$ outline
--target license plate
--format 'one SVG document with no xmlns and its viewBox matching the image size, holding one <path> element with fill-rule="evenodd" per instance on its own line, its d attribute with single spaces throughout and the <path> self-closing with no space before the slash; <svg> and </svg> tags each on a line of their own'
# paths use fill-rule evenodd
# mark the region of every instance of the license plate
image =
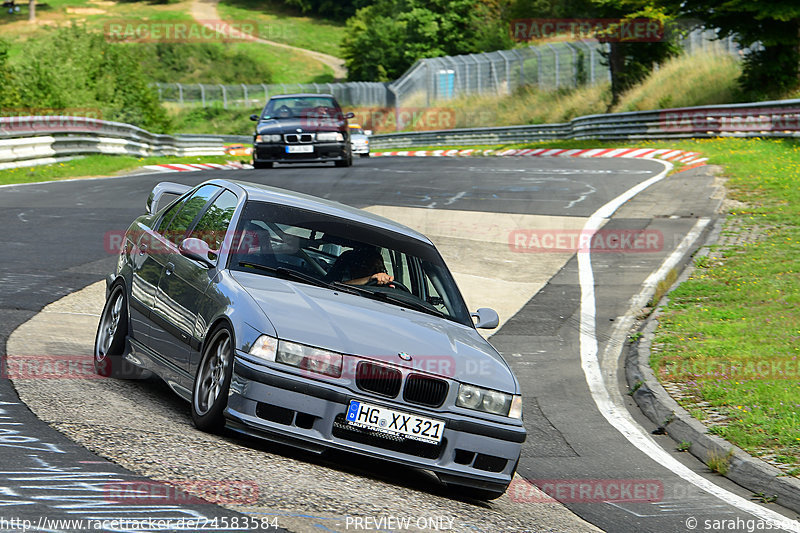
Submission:
<svg viewBox="0 0 800 533">
<path fill-rule="evenodd" d="M 313 145 L 294 145 L 290 146 L 286 146 L 286 153 L 313 153 L 314 149 Z"/>
<path fill-rule="evenodd" d="M 348 425 L 369 429 L 379 433 L 402 436 L 410 439 L 428 443 L 437 444 L 441 442 L 445 426 L 443 421 L 436 420 L 361 402 L 351 399 L 346 417 Z"/>
</svg>

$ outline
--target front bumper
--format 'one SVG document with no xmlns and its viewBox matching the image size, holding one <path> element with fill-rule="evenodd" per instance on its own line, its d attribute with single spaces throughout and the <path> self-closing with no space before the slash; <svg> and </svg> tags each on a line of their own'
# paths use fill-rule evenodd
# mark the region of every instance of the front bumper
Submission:
<svg viewBox="0 0 800 533">
<path fill-rule="evenodd" d="M 504 425 L 441 410 L 430 410 L 353 391 L 333 383 L 325 383 L 255 364 L 236 356 L 226 414 L 233 429 L 256 436 L 294 445 L 314 452 L 330 448 L 353 452 L 435 472 L 443 482 L 502 492 L 511 481 L 527 433 L 521 423 Z M 400 442 L 349 428 L 342 422 L 351 398 L 445 421 L 446 425 L 441 445 L 423 444 L 408 440 Z"/>
<path fill-rule="evenodd" d="M 370 150 L 368 145 L 358 145 L 354 144 L 351 148 L 353 154 L 356 155 L 369 154 Z"/>
<path fill-rule="evenodd" d="M 253 153 L 254 161 L 260 163 L 296 163 L 342 161 L 346 160 L 348 156 L 347 145 L 342 142 L 314 143 L 299 145 L 288 145 L 281 143 L 255 143 Z M 314 152 L 306 153 L 287 153 L 287 146 L 311 146 Z"/>
</svg>

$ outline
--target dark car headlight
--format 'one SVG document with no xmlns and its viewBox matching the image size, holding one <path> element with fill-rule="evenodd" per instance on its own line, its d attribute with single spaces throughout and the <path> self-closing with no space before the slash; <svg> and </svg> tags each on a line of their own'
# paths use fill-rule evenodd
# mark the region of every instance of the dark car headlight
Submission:
<svg viewBox="0 0 800 533">
<path fill-rule="evenodd" d="M 343 142 L 344 138 L 343 134 L 339 132 L 319 132 L 316 137 L 317 141 L 324 142 Z"/>
<path fill-rule="evenodd" d="M 522 415 L 522 404 L 520 395 L 514 395 L 482 388 L 476 386 L 465 384 L 461 384 L 459 388 L 456 404 L 457 406 L 489 413 L 521 419 Z"/>
<path fill-rule="evenodd" d="M 300 344 L 276 339 L 266 335 L 261 335 L 250 349 L 248 353 L 253 356 L 267 361 L 282 363 L 309 371 L 334 377 L 341 377 L 343 360 L 342 355 L 334 352 Z"/>
<path fill-rule="evenodd" d="M 281 143 L 282 139 L 281 135 L 277 134 L 265 134 L 261 135 L 256 135 L 255 140 L 256 143 Z"/>
</svg>

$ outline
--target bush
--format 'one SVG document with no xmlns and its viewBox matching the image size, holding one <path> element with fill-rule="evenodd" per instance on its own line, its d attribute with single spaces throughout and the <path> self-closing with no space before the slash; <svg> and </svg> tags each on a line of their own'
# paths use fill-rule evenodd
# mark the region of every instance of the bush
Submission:
<svg viewBox="0 0 800 533">
<path fill-rule="evenodd" d="M 142 58 L 135 48 L 107 42 L 101 34 L 91 33 L 81 26 L 73 25 L 45 31 L 42 37 L 27 42 L 25 53 L 20 55 L 4 70 L 4 60 L 0 58 L 0 76 L 4 76 L 2 103 L 3 107 L 62 109 L 78 108 L 98 110 L 104 119 L 130 123 L 152 131 L 168 130 L 169 121 L 142 67 Z"/>
</svg>

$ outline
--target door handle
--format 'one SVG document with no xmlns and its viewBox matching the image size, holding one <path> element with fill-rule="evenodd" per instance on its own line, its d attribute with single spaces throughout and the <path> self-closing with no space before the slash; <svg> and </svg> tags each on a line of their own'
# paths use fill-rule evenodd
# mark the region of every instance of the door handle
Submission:
<svg viewBox="0 0 800 533">
<path fill-rule="evenodd" d="M 174 269 L 175 268 L 173 263 L 172 262 L 168 262 L 166 265 L 166 269 L 165 271 L 166 275 L 170 275 L 173 273 Z"/>
<path fill-rule="evenodd" d="M 140 256 L 144 255 L 147 251 L 148 247 L 147 244 L 140 244 L 139 247 L 139 254 Z"/>
</svg>

